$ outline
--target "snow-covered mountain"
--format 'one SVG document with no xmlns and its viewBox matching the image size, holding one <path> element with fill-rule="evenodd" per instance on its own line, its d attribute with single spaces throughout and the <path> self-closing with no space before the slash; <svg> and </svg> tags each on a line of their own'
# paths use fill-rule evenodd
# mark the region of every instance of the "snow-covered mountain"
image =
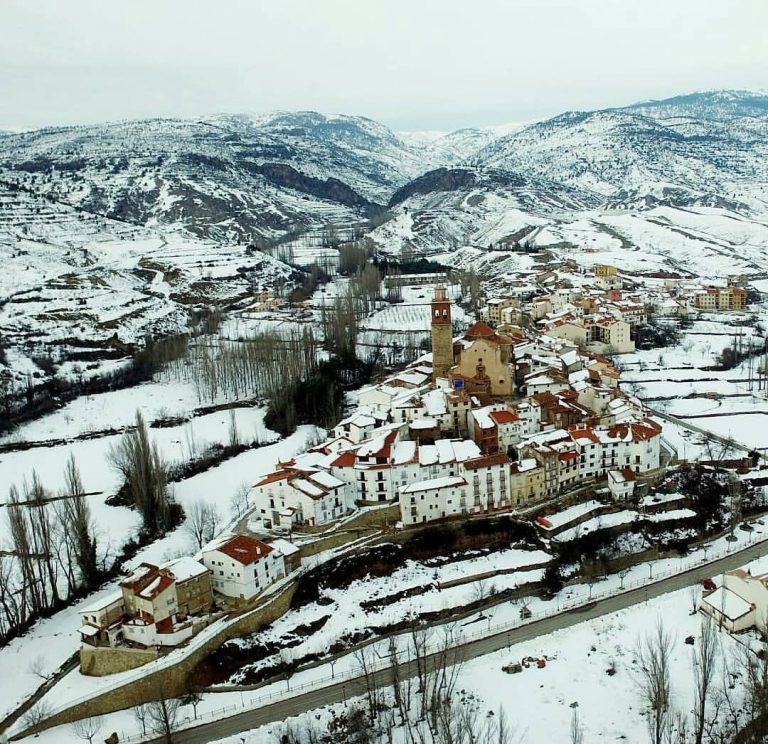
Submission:
<svg viewBox="0 0 768 744">
<path fill-rule="evenodd" d="M 768 220 L 768 95 L 739 91 L 701 93 L 592 112 L 569 112 L 498 137 L 452 168 L 435 168 L 397 190 L 389 201 L 399 220 L 377 228 L 372 235 L 383 249 L 395 253 L 405 245 L 418 253 L 441 253 L 456 244 L 487 248 L 490 242 L 509 244 L 537 238 L 532 232 L 548 222 L 559 236 L 559 225 L 584 218 L 597 221 L 604 212 L 630 211 L 642 215 L 653 208 L 715 208 L 731 213 L 738 222 L 753 221 L 759 225 Z M 554 238 L 549 230 L 543 232 L 552 243 L 579 244 L 573 240 Z M 603 224 L 597 232 L 611 235 L 615 228 Z M 632 236 L 623 236 L 629 246 L 634 244 Z"/>
<path fill-rule="evenodd" d="M 196 120 L 168 120 L 131 121 L 95 126 L 46 129 L 4 136 L 0 153 L 0 177 L 89 212 L 142 225 L 151 224 L 180 225 L 202 237 L 220 239 L 248 233 L 269 238 L 334 222 L 349 222 L 379 211 L 393 190 L 425 170 L 417 150 L 406 145 L 386 128 L 368 119 L 301 112 L 263 116 L 219 116 Z"/>
<path fill-rule="evenodd" d="M 593 112 L 572 112 L 532 125 L 489 144 L 473 158 L 473 165 L 481 169 L 495 169 L 524 175 L 533 180 L 564 184 L 583 191 L 586 198 L 610 201 L 642 200 L 646 197 L 670 201 L 723 200 L 743 201 L 745 206 L 762 209 L 766 203 L 762 194 L 754 194 L 753 186 L 768 183 L 768 96 L 727 99 L 728 107 L 719 96 L 708 117 L 697 115 L 706 104 L 701 95 L 633 107 Z"/>
<path fill-rule="evenodd" d="M 715 276 L 738 268 L 747 272 L 768 272 L 768 95 L 742 91 L 714 91 L 590 112 L 570 112 L 530 125 L 399 134 L 368 118 L 307 112 L 278 112 L 265 115 L 218 115 L 193 120 L 159 119 L 0 134 L 0 256 L 7 270 L 0 281 L 0 333 L 25 353 L 58 337 L 106 345 L 115 333 L 122 342 L 183 327 L 188 304 L 237 302 L 254 285 L 296 278 L 295 269 L 247 246 L 289 240 L 300 249 L 310 246 L 332 227 L 335 235 L 366 232 L 382 252 L 438 255 L 455 265 L 475 266 L 491 277 L 523 263 L 518 248 L 532 248 L 582 261 L 616 260 L 618 250 L 627 266 L 706 270 Z"/>
<path fill-rule="evenodd" d="M 766 210 L 765 185 L 768 178 L 768 95 L 742 91 L 716 91 L 592 112 L 569 112 L 536 124 L 458 130 L 454 132 L 396 133 L 369 118 L 308 112 L 279 112 L 263 115 L 222 115 L 193 120 L 168 119 L 49 129 L 3 135 L 0 151 L 0 178 L 90 212 L 140 225 L 175 225 L 204 238 L 225 239 L 246 234 L 268 239 L 320 228 L 327 224 L 352 224 L 415 196 L 475 189 L 520 193 L 520 208 L 544 211 L 605 206 L 629 208 L 669 204 L 703 204 L 759 212 Z"/>
</svg>

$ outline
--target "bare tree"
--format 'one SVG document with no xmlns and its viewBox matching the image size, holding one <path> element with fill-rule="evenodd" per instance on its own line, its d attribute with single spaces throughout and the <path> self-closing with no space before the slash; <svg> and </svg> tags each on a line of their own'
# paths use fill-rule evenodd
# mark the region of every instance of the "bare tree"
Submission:
<svg viewBox="0 0 768 744">
<path fill-rule="evenodd" d="M 584 729 L 579 719 L 579 712 L 576 706 L 572 710 L 570 729 L 570 744 L 584 744 Z"/>
<path fill-rule="evenodd" d="M 487 581 L 483 579 L 474 582 L 472 586 L 472 592 L 471 594 L 473 603 L 481 606 L 490 595 L 490 590 Z"/>
<path fill-rule="evenodd" d="M 200 549 L 217 535 L 220 524 L 220 515 L 216 507 L 201 498 L 197 498 L 188 504 L 185 510 L 186 519 L 184 523 L 184 528 L 191 536 L 197 549 Z"/>
<path fill-rule="evenodd" d="M 201 694 L 197 692 L 191 692 L 184 696 L 181 700 L 183 705 L 190 705 L 193 707 L 193 711 L 194 719 L 197 720 L 197 708 L 201 701 L 202 702 L 203 698 Z"/>
<path fill-rule="evenodd" d="M 92 744 L 95 737 L 101 729 L 101 721 L 97 718 L 90 717 L 81 719 L 72 723 L 72 727 L 73 731 L 77 737 L 86 741 Z"/>
<path fill-rule="evenodd" d="M 51 716 L 52 710 L 51 706 L 43 699 L 34 704 L 24 715 L 22 719 L 22 722 L 25 728 L 32 728 L 39 725 Z"/>
<path fill-rule="evenodd" d="M 236 489 L 230 500 L 230 507 L 239 520 L 248 510 L 250 504 L 249 499 L 250 487 L 247 482 L 243 482 Z"/>
<path fill-rule="evenodd" d="M 166 744 L 172 744 L 172 735 L 176 727 L 179 708 L 181 704 L 180 699 L 163 697 L 162 693 L 158 698 L 146 704 L 146 720 L 150 729 L 164 738 Z"/>
<path fill-rule="evenodd" d="M 30 661 L 28 667 L 29 672 L 43 680 L 47 680 L 48 676 L 45 672 L 45 657 L 39 654 L 33 657 Z"/>
<path fill-rule="evenodd" d="M 75 561 L 80 572 L 81 582 L 85 588 L 90 588 L 98 584 L 99 574 L 97 563 L 97 546 L 94 527 L 79 470 L 72 454 L 66 464 L 64 477 L 65 485 L 64 492 L 65 498 L 59 503 L 63 505 L 58 512 L 59 519 L 62 524 L 66 523 L 67 527 L 64 531 L 72 542 Z"/>
<path fill-rule="evenodd" d="M 167 486 L 167 468 L 161 457 L 156 444 L 150 441 L 146 423 L 140 411 L 136 411 L 136 428 L 125 433 L 120 443 L 111 449 L 108 456 L 113 467 L 123 475 L 127 492 L 130 500 L 142 514 L 144 530 L 151 535 L 160 535 L 172 526 L 173 520 L 172 505 Z"/>
<path fill-rule="evenodd" d="M 707 709 L 712 693 L 711 689 L 716 669 L 719 652 L 719 646 L 716 626 L 707 615 L 702 621 L 700 638 L 693 652 L 692 665 L 693 669 L 695 696 L 694 719 L 695 728 L 694 733 L 695 744 L 702 744 L 707 718 Z"/>
<path fill-rule="evenodd" d="M 626 577 L 631 573 L 631 567 L 627 567 L 618 571 L 617 574 L 620 580 L 620 589 L 624 589 L 624 584 Z"/>
<path fill-rule="evenodd" d="M 142 730 L 142 736 L 145 736 L 147 732 L 148 706 L 147 704 L 139 704 L 133 708 L 133 712 L 134 716 L 141 726 Z"/>
<path fill-rule="evenodd" d="M 233 407 L 229 412 L 229 446 L 234 448 L 240 446 L 240 437 L 237 424 L 236 411 Z"/>
<path fill-rule="evenodd" d="M 741 673 L 745 690 L 745 708 L 748 719 L 747 729 L 749 736 L 744 738 L 745 742 L 757 744 L 763 742 L 768 734 L 768 643 L 764 643 L 758 654 L 747 648 L 742 649 L 740 661 Z"/>
<path fill-rule="evenodd" d="M 637 656 L 639 663 L 639 686 L 644 700 L 648 708 L 648 728 L 652 744 L 664 744 L 671 731 L 673 718 L 671 707 L 670 663 L 672 639 L 663 626 L 663 622 L 659 619 L 654 630 L 637 644 Z"/>
</svg>

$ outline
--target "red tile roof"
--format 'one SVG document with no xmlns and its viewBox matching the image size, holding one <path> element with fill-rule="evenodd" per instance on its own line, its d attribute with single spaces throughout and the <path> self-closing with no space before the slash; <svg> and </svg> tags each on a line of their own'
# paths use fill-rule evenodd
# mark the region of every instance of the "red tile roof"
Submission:
<svg viewBox="0 0 768 744">
<path fill-rule="evenodd" d="M 503 410 L 501 411 L 493 411 L 489 414 L 492 419 L 498 424 L 505 424 L 512 423 L 520 419 L 518 416 L 510 411 Z"/>
<path fill-rule="evenodd" d="M 497 344 L 512 344 L 512 339 L 507 336 L 498 334 L 486 323 L 482 321 L 478 321 L 468 329 L 465 335 L 465 339 L 469 340 L 480 339 L 486 339 Z"/>
<path fill-rule="evenodd" d="M 465 338 L 489 338 L 495 336 L 495 331 L 486 323 L 482 321 L 477 321 L 474 325 L 469 328 L 465 334 Z"/>
<path fill-rule="evenodd" d="M 340 467 L 352 467 L 355 465 L 356 457 L 354 451 L 346 451 L 339 454 L 337 458 L 331 463 L 331 466 Z"/>
<path fill-rule="evenodd" d="M 575 428 L 570 431 L 571 436 L 574 440 L 579 439 L 586 439 L 593 443 L 598 443 L 599 439 L 591 429 L 587 428 Z"/>
<path fill-rule="evenodd" d="M 160 573 L 156 580 L 150 583 L 146 588 L 136 592 L 141 598 L 145 599 L 152 600 L 168 588 L 174 583 L 174 579 L 170 576 L 164 573 Z"/>
<path fill-rule="evenodd" d="M 622 468 L 620 471 L 625 480 L 630 481 L 636 481 L 636 475 L 634 471 L 628 468 Z"/>
<path fill-rule="evenodd" d="M 235 535 L 216 549 L 243 565 L 250 565 L 269 553 L 273 550 L 271 546 L 261 541 L 246 535 Z"/>
<path fill-rule="evenodd" d="M 260 481 L 256 483 L 254 487 L 264 486 L 274 482 L 287 479 L 296 473 L 288 470 L 279 470 L 281 471 L 276 471 L 268 475 Z"/>
<path fill-rule="evenodd" d="M 507 455 L 503 453 L 498 453 L 468 460 L 466 460 L 463 464 L 464 469 L 472 470 L 491 466 L 504 464 L 510 461 Z"/>
</svg>

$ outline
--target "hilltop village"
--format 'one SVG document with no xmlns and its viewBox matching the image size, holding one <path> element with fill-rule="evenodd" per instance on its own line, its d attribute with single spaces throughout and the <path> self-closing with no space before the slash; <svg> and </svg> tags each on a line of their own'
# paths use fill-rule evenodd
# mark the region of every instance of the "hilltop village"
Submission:
<svg viewBox="0 0 768 744">
<path fill-rule="evenodd" d="M 651 415 L 638 399 L 620 389 L 620 354 L 633 352 L 652 316 L 671 317 L 678 323 L 692 311 L 721 312 L 744 309 L 747 291 L 736 276 L 723 287 L 688 286 L 677 277 L 659 277 L 654 288 L 634 286 L 612 266 L 596 265 L 578 288 L 537 274 L 538 293 L 520 276 L 478 311 L 479 319 L 462 328 L 444 274 L 412 275 L 407 280 L 429 293 L 430 351 L 380 381 L 349 393 L 347 414 L 327 434 L 250 485 L 247 512 L 234 531 L 202 544 L 198 553 L 157 564 L 142 562 L 113 592 L 80 610 L 81 671 L 98 676 L 139 666 L 188 641 L 204 629 L 254 607 L 306 570 L 303 560 L 316 535 L 331 537 L 365 514 L 385 509 L 389 524 L 404 530 L 429 529 L 429 525 L 508 514 L 534 525 L 543 538 L 563 548 L 570 541 L 608 528 L 618 534 L 642 523 L 657 531 L 677 526 L 679 535 L 695 535 L 689 499 L 665 482 L 666 465 L 678 454 L 663 439 L 662 419 Z"/>
<path fill-rule="evenodd" d="M 453 337 L 451 303 L 445 287 L 437 286 L 431 305 L 432 353 L 379 384 L 359 391 L 356 409 L 335 427 L 330 438 L 287 462 L 253 486 L 254 517 L 261 518 L 264 527 L 288 529 L 301 524 L 322 525 L 363 505 L 398 500 L 403 524 L 421 523 L 470 514 L 524 509 L 601 479 L 617 500 L 631 496 L 637 480 L 659 469 L 661 426 L 646 416 L 640 403 L 618 390 L 619 373 L 609 360 L 586 344 L 508 322 L 510 310 L 520 312 L 515 302 L 492 301 L 483 313 L 489 321 L 479 320 L 461 336 Z M 602 315 L 593 323 L 611 337 L 615 332 L 629 339 L 628 321 Z M 596 341 L 599 351 L 615 344 Z"/>
<path fill-rule="evenodd" d="M 559 292 L 533 299 L 523 315 L 517 298 L 491 299 L 478 320 L 461 335 L 454 335 L 452 302 L 445 285 L 436 284 L 430 307 L 431 352 L 379 383 L 358 390 L 348 416 L 336 424 L 326 440 L 283 462 L 250 488 L 247 533 L 223 536 L 204 546 L 195 557 L 183 557 L 158 565 L 144 562 L 111 594 L 80 610 L 83 649 L 132 647 L 155 648 L 178 646 L 237 606 L 247 605 L 298 567 L 298 547 L 282 537 L 303 529 L 322 529 L 365 508 L 397 504 L 403 527 L 477 515 L 536 510 L 567 496 L 569 502 L 583 500 L 594 512 L 593 491 L 600 488 L 616 502 L 631 498 L 638 483 L 655 475 L 660 467 L 662 426 L 644 413 L 641 403 L 618 390 L 618 369 L 600 352 L 618 345 L 612 341 L 569 339 L 565 330 L 587 321 L 599 329 L 601 339 L 630 336 L 628 319 L 618 318 L 603 306 L 597 314 L 585 314 L 568 300 L 582 303 L 583 297 Z M 103 662 L 86 653 L 81 665 L 85 673 L 103 674 Z M 635 304 L 617 305 L 626 312 Z M 148 659 L 131 658 L 132 665 Z"/>
</svg>

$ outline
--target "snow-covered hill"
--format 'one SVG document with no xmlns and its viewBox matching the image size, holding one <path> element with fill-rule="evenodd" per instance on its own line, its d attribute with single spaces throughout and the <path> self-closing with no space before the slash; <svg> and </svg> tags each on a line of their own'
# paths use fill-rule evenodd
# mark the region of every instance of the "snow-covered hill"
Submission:
<svg viewBox="0 0 768 744">
<path fill-rule="evenodd" d="M 670 200 L 730 199 L 743 202 L 747 207 L 766 208 L 765 194 L 755 195 L 753 188 L 768 181 L 768 97 L 756 94 L 723 93 L 692 95 L 616 109 L 591 112 L 569 112 L 544 122 L 534 124 L 489 144 L 473 160 L 474 166 L 525 174 L 530 178 L 560 182 L 607 199 L 643 198 L 647 196 Z"/>
<path fill-rule="evenodd" d="M 627 250 L 648 242 L 638 239 L 638 228 L 612 224 L 617 214 L 632 213 L 636 222 L 651 222 L 643 234 L 656 234 L 652 249 L 668 255 L 670 263 L 685 263 L 689 253 L 680 236 L 691 238 L 686 214 L 707 214 L 708 225 L 700 226 L 695 239 L 715 252 L 733 253 L 738 263 L 762 268 L 762 234 L 768 219 L 768 95 L 722 90 L 592 112 L 571 112 L 523 127 L 495 139 L 452 168 L 438 168 L 399 188 L 389 201 L 398 217 L 371 233 L 384 251 L 396 253 L 406 246 L 417 253 L 436 254 L 461 244 L 482 249 L 520 245 L 556 245 L 573 249 L 600 243 L 608 236 L 618 236 Z M 673 208 L 664 215 L 665 228 L 659 233 L 658 216 L 650 212 L 658 208 Z"/>
<path fill-rule="evenodd" d="M 241 245 L 200 240 L 185 231 L 141 227 L 103 217 L 0 183 L 0 353 L 0 392 L 44 384 L 55 370 L 61 379 L 86 379 L 112 370 L 149 338 L 187 331 L 190 307 L 211 304 L 223 306 L 251 297 L 254 287 L 272 287 L 280 277 L 289 283 L 298 272 L 276 259 Z"/>
<path fill-rule="evenodd" d="M 139 224 L 178 224 L 202 237 L 221 239 L 247 234 L 270 238 L 327 224 L 358 220 L 381 209 L 393 190 L 423 171 L 421 156 L 383 126 L 365 118 L 302 113 L 261 116 L 219 116 L 196 120 L 167 120 L 129 121 L 96 126 L 47 129 L 3 136 L 0 158 L 0 177 L 94 213 Z"/>
<path fill-rule="evenodd" d="M 440 256 L 445 261 L 478 267 L 490 277 L 530 263 L 520 249 L 539 249 L 584 263 L 608 259 L 637 269 L 667 267 L 722 275 L 737 268 L 750 273 L 768 272 L 768 95 L 741 91 L 715 91 L 591 112 L 572 112 L 528 125 L 440 132 L 396 133 L 369 118 L 308 112 L 280 112 L 263 115 L 217 115 L 193 120 L 161 119 L 1 134 L 0 139 L 0 249 L 7 270 L 0 280 L 0 333 L 22 350 L 48 343 L 57 334 L 93 342 L 115 332 L 122 341 L 183 326 L 185 304 L 237 301 L 253 285 L 291 276 L 293 269 L 245 246 L 287 240 L 290 246 L 328 249 L 325 235 L 348 236 L 367 232 L 382 252 Z"/>
</svg>

